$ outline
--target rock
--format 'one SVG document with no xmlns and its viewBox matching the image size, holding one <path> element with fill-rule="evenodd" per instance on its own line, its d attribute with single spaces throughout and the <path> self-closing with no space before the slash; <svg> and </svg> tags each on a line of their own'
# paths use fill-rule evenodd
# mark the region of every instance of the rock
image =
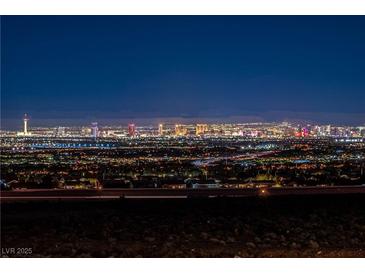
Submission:
<svg viewBox="0 0 365 274">
<path fill-rule="evenodd" d="M 310 248 L 314 249 L 318 249 L 319 248 L 319 244 L 315 241 L 314 240 L 310 240 L 308 244 Z"/>
<path fill-rule="evenodd" d="M 234 243 L 236 241 L 235 238 L 231 237 L 227 237 L 227 242 L 230 243 Z"/>
<path fill-rule="evenodd" d="M 272 232 L 268 233 L 265 235 L 267 238 L 276 239 L 277 238 L 277 234 Z"/>
<path fill-rule="evenodd" d="M 212 242 L 218 243 L 220 240 L 216 238 L 210 238 L 209 241 Z"/>
<path fill-rule="evenodd" d="M 109 243 L 116 243 L 117 239 L 116 241 L 116 238 L 111 238 L 113 237 L 109 238 L 108 239 Z"/>
<path fill-rule="evenodd" d="M 357 245 L 359 242 L 358 238 L 353 238 L 350 240 L 350 244 L 353 245 Z"/>
<path fill-rule="evenodd" d="M 200 237 L 201 235 L 201 239 L 202 238 L 205 240 L 207 240 L 209 236 L 209 234 L 205 232 L 201 232 Z"/>
<path fill-rule="evenodd" d="M 216 238 L 210 238 L 209 241 L 214 243 L 218 243 L 224 245 L 226 244 L 226 242 L 222 240 L 220 240 Z"/>
<path fill-rule="evenodd" d="M 169 247 L 173 246 L 173 243 L 171 242 L 165 242 L 165 246 L 169 248 Z"/>
<path fill-rule="evenodd" d="M 261 243 L 261 239 L 259 237 L 255 237 L 254 240 L 256 243 Z"/>
<path fill-rule="evenodd" d="M 153 237 L 145 237 L 145 240 L 149 242 L 154 242 L 155 240 L 155 238 Z"/>
<path fill-rule="evenodd" d="M 246 245 L 248 248 L 252 248 L 252 249 L 256 248 L 256 245 L 252 242 L 247 242 Z"/>
<path fill-rule="evenodd" d="M 188 234 L 187 233 L 186 238 L 190 240 L 194 238 L 194 235 L 192 234 Z"/>
</svg>

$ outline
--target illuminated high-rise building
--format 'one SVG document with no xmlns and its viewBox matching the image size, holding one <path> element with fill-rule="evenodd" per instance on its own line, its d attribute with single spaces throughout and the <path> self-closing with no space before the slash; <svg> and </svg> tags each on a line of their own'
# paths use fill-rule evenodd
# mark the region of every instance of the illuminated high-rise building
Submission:
<svg viewBox="0 0 365 274">
<path fill-rule="evenodd" d="M 175 135 L 178 136 L 185 136 L 187 133 L 187 129 L 184 125 L 178 124 L 176 124 L 175 127 Z"/>
<path fill-rule="evenodd" d="M 65 127 L 58 127 L 56 131 L 56 136 L 59 137 L 64 137 L 66 134 Z"/>
<path fill-rule="evenodd" d="M 136 132 L 135 128 L 135 124 L 129 124 L 128 127 L 128 135 L 131 137 L 135 136 Z"/>
<path fill-rule="evenodd" d="M 28 124 L 29 118 L 26 113 L 25 115 L 24 113 L 23 122 L 23 131 L 21 131 L 17 132 L 17 136 L 31 136 L 32 134 L 32 133 L 28 131 Z"/>
<path fill-rule="evenodd" d="M 310 133 L 309 129 L 307 127 L 303 127 L 301 133 L 302 137 L 308 137 Z"/>
<path fill-rule="evenodd" d="M 208 131 L 208 125 L 206 124 L 197 124 L 196 127 L 196 135 L 201 135 L 206 134 L 204 133 Z"/>
<path fill-rule="evenodd" d="M 91 133 L 93 138 L 97 138 L 98 136 L 98 126 L 97 122 L 93 122 L 91 126 Z"/>
<path fill-rule="evenodd" d="M 24 127 L 23 131 L 24 135 L 28 135 L 28 122 L 29 118 L 28 118 L 27 114 L 24 114 L 23 123 L 24 123 Z"/>
<path fill-rule="evenodd" d="M 331 125 L 327 125 L 326 128 L 326 134 L 327 136 L 331 136 Z"/>
<path fill-rule="evenodd" d="M 164 134 L 163 125 L 164 124 L 159 124 L 158 130 L 158 134 L 161 136 Z"/>
</svg>

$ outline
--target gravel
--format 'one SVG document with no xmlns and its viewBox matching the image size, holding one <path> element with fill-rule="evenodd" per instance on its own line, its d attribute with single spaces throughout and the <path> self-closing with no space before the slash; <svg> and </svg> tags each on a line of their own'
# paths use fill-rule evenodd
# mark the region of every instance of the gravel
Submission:
<svg viewBox="0 0 365 274">
<path fill-rule="evenodd" d="M 123 199 L 115 201 L 62 201 L 5 203 L 1 205 L 2 217 L 1 243 L 3 248 L 31 248 L 33 254 L 2 254 L 3 257 L 230 257 L 234 258 L 251 257 L 365 257 L 365 197 L 360 195 L 351 196 L 278 197 L 250 198 L 229 198 L 166 200 L 131 200 Z"/>
</svg>

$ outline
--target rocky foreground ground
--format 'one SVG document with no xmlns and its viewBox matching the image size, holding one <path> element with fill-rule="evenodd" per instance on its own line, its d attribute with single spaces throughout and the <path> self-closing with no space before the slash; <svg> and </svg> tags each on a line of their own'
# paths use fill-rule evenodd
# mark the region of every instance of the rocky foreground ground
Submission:
<svg viewBox="0 0 365 274">
<path fill-rule="evenodd" d="M 22 256 L 27 257 L 365 257 L 365 196 L 358 195 L 344 196 L 330 196 L 235 198 L 188 199 L 174 200 L 135 200 L 123 199 L 115 201 L 69 201 L 5 203 L 1 205 L 1 238 L 2 248 L 31 248 L 31 254 L 11 254 L 3 251 L 2 257 Z"/>
</svg>

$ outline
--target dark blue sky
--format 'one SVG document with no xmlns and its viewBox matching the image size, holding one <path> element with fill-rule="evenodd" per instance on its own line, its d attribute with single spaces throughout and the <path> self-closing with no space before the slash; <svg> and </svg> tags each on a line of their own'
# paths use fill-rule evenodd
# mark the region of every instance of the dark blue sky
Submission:
<svg viewBox="0 0 365 274">
<path fill-rule="evenodd" d="M 25 111 L 34 119 L 75 119 L 79 120 L 160 117 L 213 117 L 246 116 L 251 115 L 265 119 L 306 118 L 327 117 L 325 121 L 356 123 L 365 121 L 365 16 L 143 16 L 13 16 L 1 18 L 1 89 L 2 124 L 8 125 L 10 120 L 20 118 Z"/>
</svg>

